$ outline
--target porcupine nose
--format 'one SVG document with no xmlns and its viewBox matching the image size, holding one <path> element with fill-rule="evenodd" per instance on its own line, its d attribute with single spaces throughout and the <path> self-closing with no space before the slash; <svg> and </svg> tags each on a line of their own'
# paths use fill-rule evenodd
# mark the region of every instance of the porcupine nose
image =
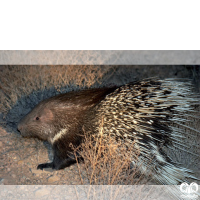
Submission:
<svg viewBox="0 0 200 200">
<path fill-rule="evenodd" d="M 20 133 L 23 129 L 23 125 L 19 124 L 18 125 L 17 129 Z"/>
</svg>

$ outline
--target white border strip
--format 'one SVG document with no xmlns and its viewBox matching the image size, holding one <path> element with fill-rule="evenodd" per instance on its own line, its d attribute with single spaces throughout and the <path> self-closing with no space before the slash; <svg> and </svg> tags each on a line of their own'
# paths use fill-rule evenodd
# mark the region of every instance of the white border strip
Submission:
<svg viewBox="0 0 200 200">
<path fill-rule="evenodd" d="M 162 64 L 171 65 L 178 64 L 195 65 L 200 64 L 200 51 L 187 50 L 179 51 L 170 50 L 170 51 L 165 50 L 161 51 L 157 50 L 153 51 L 145 50 L 141 51 L 133 50 L 104 50 L 73 50 L 53 50 L 47 51 L 43 50 L 39 51 L 30 50 L 30 51 L 21 50 L 17 51 L 13 50 L 9 51 L 3 49 L 0 53 L 0 65 L 135 65 L 164 65 Z"/>
<path fill-rule="evenodd" d="M 105 186 L 100 185 L 100 186 L 96 185 L 90 186 L 79 185 L 69 186 L 60 185 L 42 186 L 41 185 L 35 186 L 25 186 L 27 185 L 19 186 L 14 185 L 10 186 L 6 186 L 2 185 L 0 188 L 0 195 L 1 199 L 22 199 L 48 199 L 64 199 L 95 199 L 99 200 L 104 199 L 134 199 L 138 200 L 139 199 L 143 200 L 152 199 L 158 200 L 179 199 L 183 193 L 180 190 L 180 186 L 167 186 L 161 185 L 163 186 L 157 185 L 158 186 L 152 185 L 141 185 L 129 186 L 131 185 L 124 186 L 120 185 L 116 186 L 109 185 Z"/>
</svg>

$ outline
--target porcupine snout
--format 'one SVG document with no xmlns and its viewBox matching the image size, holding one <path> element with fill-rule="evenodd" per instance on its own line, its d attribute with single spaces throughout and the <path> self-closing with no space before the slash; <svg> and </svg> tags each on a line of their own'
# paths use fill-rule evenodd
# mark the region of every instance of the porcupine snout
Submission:
<svg viewBox="0 0 200 200">
<path fill-rule="evenodd" d="M 20 124 L 18 124 L 17 128 L 18 132 L 22 132 L 20 131 L 23 130 L 23 126 Z"/>
</svg>

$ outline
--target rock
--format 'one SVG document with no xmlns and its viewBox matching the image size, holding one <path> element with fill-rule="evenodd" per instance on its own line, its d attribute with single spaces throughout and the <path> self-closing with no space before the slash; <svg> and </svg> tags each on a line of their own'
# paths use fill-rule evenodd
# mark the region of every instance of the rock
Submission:
<svg viewBox="0 0 200 200">
<path fill-rule="evenodd" d="M 43 171 L 48 172 L 53 172 L 56 171 L 51 168 L 44 168 Z"/>
<path fill-rule="evenodd" d="M 37 176 L 38 176 L 44 173 L 49 173 L 46 171 L 42 170 L 30 169 L 31 172 Z"/>
<path fill-rule="evenodd" d="M 13 176 L 11 177 L 16 178 L 16 175 L 14 174 L 11 175 Z"/>
<path fill-rule="evenodd" d="M 61 179 L 57 176 L 55 175 L 48 178 L 48 183 L 52 183 L 60 180 Z"/>
<path fill-rule="evenodd" d="M 19 162 L 18 160 L 18 165 L 23 165 L 24 163 L 23 159 L 22 161 L 21 159 Z"/>
</svg>

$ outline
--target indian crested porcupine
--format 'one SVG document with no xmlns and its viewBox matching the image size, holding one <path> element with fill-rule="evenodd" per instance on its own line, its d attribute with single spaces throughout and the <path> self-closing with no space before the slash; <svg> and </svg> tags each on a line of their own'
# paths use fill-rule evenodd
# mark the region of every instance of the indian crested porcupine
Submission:
<svg viewBox="0 0 200 200">
<path fill-rule="evenodd" d="M 184 181 L 186 177 L 194 177 L 190 175 L 190 171 L 175 164 L 166 154 L 161 147 L 183 147 L 180 138 L 183 138 L 182 129 L 172 125 L 176 123 L 182 122 L 182 115 L 186 115 L 190 112 L 196 112 L 191 104 L 199 104 L 199 98 L 192 96 L 191 87 L 188 82 L 181 82 L 170 79 L 161 80 L 153 79 L 147 79 L 131 83 L 118 87 L 95 89 L 91 89 L 75 92 L 71 92 L 52 97 L 41 102 L 19 122 L 18 129 L 23 137 L 36 137 L 49 142 L 52 146 L 54 154 L 53 162 L 38 165 L 38 169 L 41 169 L 50 167 L 54 169 L 62 169 L 76 162 L 70 143 L 77 146 L 84 142 L 83 136 L 85 132 L 89 131 L 93 134 L 98 134 L 99 127 L 103 118 L 103 134 L 105 138 L 110 136 L 128 146 L 134 143 L 134 148 L 140 152 L 137 160 L 133 155 L 132 164 L 139 168 L 140 172 L 147 175 L 151 174 L 152 177 L 163 184 L 177 184 Z"/>
</svg>

